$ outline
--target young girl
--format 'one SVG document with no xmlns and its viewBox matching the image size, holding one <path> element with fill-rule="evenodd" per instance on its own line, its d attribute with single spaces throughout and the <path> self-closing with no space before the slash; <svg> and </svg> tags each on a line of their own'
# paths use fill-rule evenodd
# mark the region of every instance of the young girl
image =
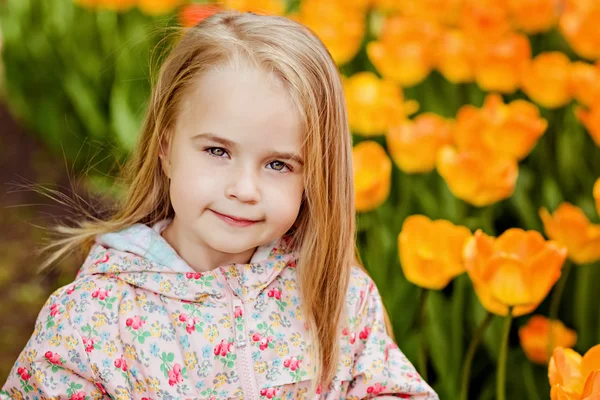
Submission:
<svg viewBox="0 0 600 400">
<path fill-rule="evenodd" d="M 354 260 L 355 244 L 351 144 L 343 92 L 337 68 L 322 43 L 305 27 L 287 18 L 229 11 L 214 14 L 186 32 L 163 65 L 153 92 L 138 147 L 126 170 L 129 187 L 123 202 L 110 219 L 85 221 L 75 227 L 58 229 L 67 236 L 45 265 L 74 250 L 83 249 L 88 254 L 74 282 L 53 293 L 39 315 L 33 335 L 19 357 L 1 393 L 3 398 L 118 399 L 344 399 L 383 398 L 438 399 L 437 395 L 420 377 L 386 331 L 385 310 L 375 284 Z"/>
</svg>

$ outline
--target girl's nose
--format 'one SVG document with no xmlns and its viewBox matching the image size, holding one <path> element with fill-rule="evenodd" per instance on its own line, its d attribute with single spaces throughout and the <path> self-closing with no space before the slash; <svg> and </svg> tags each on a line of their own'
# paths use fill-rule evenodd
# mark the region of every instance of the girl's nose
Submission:
<svg viewBox="0 0 600 400">
<path fill-rule="evenodd" d="M 248 203 L 256 203 L 260 201 L 260 194 L 258 178 L 256 176 L 251 170 L 250 168 L 239 168 L 234 173 L 226 187 L 225 193 L 228 198 L 234 198 L 241 202 Z"/>
</svg>

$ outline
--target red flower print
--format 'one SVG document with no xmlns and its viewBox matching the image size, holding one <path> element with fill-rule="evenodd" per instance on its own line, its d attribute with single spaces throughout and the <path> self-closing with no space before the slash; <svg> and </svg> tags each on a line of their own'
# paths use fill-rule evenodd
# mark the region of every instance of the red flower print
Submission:
<svg viewBox="0 0 600 400">
<path fill-rule="evenodd" d="M 281 293 L 282 294 L 281 290 L 277 288 L 274 288 L 268 291 L 268 297 L 273 298 L 273 297 L 280 301 L 281 297 Z"/>
<path fill-rule="evenodd" d="M 272 335 L 267 337 L 263 338 L 260 340 L 260 344 L 259 346 L 260 350 L 265 350 L 268 346 L 268 345 L 273 339 Z"/>
<path fill-rule="evenodd" d="M 367 388 L 367 393 L 376 395 L 381 393 L 385 388 L 385 386 L 383 386 L 379 383 L 376 383 L 376 384 Z"/>
<path fill-rule="evenodd" d="M 344 327 L 342 331 L 342 333 L 344 336 L 348 336 L 349 332 L 349 331 L 348 327 Z"/>
<path fill-rule="evenodd" d="M 93 264 L 94 265 L 101 263 L 105 263 L 109 260 L 109 256 L 110 255 L 106 254 L 100 259 L 96 260 Z"/>
<path fill-rule="evenodd" d="M 300 361 L 297 357 L 293 357 L 289 359 L 286 359 L 284 362 L 284 366 L 285 368 L 289 368 L 292 371 L 294 371 L 300 367 L 300 365 L 301 359 Z"/>
<path fill-rule="evenodd" d="M 103 383 L 97 382 L 95 384 L 101 392 L 103 394 L 107 394 L 107 392 L 103 385 L 101 384 Z"/>
<path fill-rule="evenodd" d="M 260 334 L 256 333 L 254 333 L 252 337 L 252 339 L 254 342 L 258 342 L 262 339 L 261 338 Z"/>
<path fill-rule="evenodd" d="M 187 333 L 190 334 L 194 332 L 196 323 L 199 322 L 199 318 L 188 318 L 186 322 L 187 325 L 186 328 Z"/>
<path fill-rule="evenodd" d="M 277 388 L 264 388 L 260 390 L 260 394 L 261 396 L 265 396 L 269 399 L 271 399 L 276 396 L 277 392 Z"/>
<path fill-rule="evenodd" d="M 359 338 L 362 340 L 366 340 L 368 337 L 371 331 L 371 328 L 367 326 L 365 326 L 365 327 L 359 334 Z"/>
<path fill-rule="evenodd" d="M 242 317 L 243 313 L 242 308 L 238 306 L 235 307 L 234 318 L 237 318 L 235 319 Z"/>
<path fill-rule="evenodd" d="M 349 338 L 349 340 L 350 344 L 354 344 L 355 342 L 356 337 L 356 333 L 355 332 L 351 332 Z"/>
<path fill-rule="evenodd" d="M 203 275 L 203 274 L 199 272 L 195 273 L 189 272 L 185 275 L 187 279 L 192 279 L 199 280 Z"/>
<path fill-rule="evenodd" d="M 60 359 L 60 355 L 58 353 L 54 353 L 50 351 L 47 351 L 45 354 L 45 358 L 51 363 L 55 365 L 62 365 L 62 363 Z"/>
<path fill-rule="evenodd" d="M 25 381 L 29 380 L 31 376 L 29 372 L 26 368 L 22 367 L 19 367 L 17 371 L 18 375 L 20 375 L 21 379 Z"/>
<path fill-rule="evenodd" d="M 176 363 L 171 370 L 168 371 L 168 377 L 169 381 L 168 382 L 170 386 L 174 386 L 176 384 L 183 382 L 183 377 L 181 373 L 182 368 L 180 364 Z"/>
<path fill-rule="evenodd" d="M 50 314 L 51 316 L 55 316 L 59 314 L 60 314 L 59 307 L 60 306 L 56 303 L 55 303 L 51 306 L 50 310 Z"/>
<path fill-rule="evenodd" d="M 220 344 L 216 345 L 214 349 L 214 352 L 215 356 L 220 355 L 224 357 L 230 352 L 231 352 L 231 348 L 233 347 L 233 342 L 226 343 L 225 339 L 223 339 Z"/>
<path fill-rule="evenodd" d="M 322 386 L 323 385 L 319 384 L 316 390 L 316 394 L 321 394 L 322 390 Z"/>
<path fill-rule="evenodd" d="M 118 368 L 122 369 L 123 371 L 127 371 L 127 364 L 125 359 L 123 355 L 121 355 L 120 358 L 115 359 L 114 364 L 115 367 Z"/>
<path fill-rule="evenodd" d="M 135 316 L 132 318 L 128 318 L 126 321 L 126 326 L 131 327 L 135 330 L 137 330 L 145 324 L 145 321 L 139 316 Z"/>
<path fill-rule="evenodd" d="M 91 338 L 84 337 L 82 338 L 85 348 L 86 352 L 92 352 L 94 348 L 94 346 L 97 342 L 97 339 L 95 338 Z"/>
<path fill-rule="evenodd" d="M 71 286 L 67 289 L 66 293 L 69 295 L 73 293 L 74 292 L 76 287 L 75 286 L 74 284 L 73 286 Z"/>
<path fill-rule="evenodd" d="M 82 392 L 73 393 L 69 399 L 70 400 L 85 400 L 86 395 L 85 392 L 81 391 Z"/>
<path fill-rule="evenodd" d="M 183 313 L 179 315 L 179 321 L 184 322 L 186 322 L 188 318 L 186 314 Z"/>
<path fill-rule="evenodd" d="M 110 296 L 110 290 L 108 290 L 104 288 L 98 288 L 100 289 L 96 289 L 92 294 L 93 299 L 94 298 L 98 298 L 100 300 L 104 300 L 108 297 Z"/>
</svg>

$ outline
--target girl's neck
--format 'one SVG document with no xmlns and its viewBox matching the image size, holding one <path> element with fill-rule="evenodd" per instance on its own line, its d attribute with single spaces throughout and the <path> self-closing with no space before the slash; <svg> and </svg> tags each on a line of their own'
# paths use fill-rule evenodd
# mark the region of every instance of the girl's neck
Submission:
<svg viewBox="0 0 600 400">
<path fill-rule="evenodd" d="M 249 249 L 242 253 L 233 254 L 220 252 L 214 249 L 210 248 L 207 244 L 188 240 L 192 235 L 187 235 L 179 230 L 174 219 L 161 233 L 161 235 L 186 263 L 193 269 L 198 272 L 205 272 L 213 270 L 223 265 L 240 264 L 248 264 L 257 248 Z"/>
</svg>

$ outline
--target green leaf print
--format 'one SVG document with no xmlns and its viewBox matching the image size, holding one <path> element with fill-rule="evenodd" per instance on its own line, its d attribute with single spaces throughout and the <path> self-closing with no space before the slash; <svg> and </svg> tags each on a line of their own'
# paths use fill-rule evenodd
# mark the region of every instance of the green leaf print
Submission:
<svg viewBox="0 0 600 400">
<path fill-rule="evenodd" d="M 167 357 L 167 361 L 169 362 L 173 362 L 174 360 L 174 353 L 169 353 Z"/>
<path fill-rule="evenodd" d="M 140 332 L 133 330 L 131 330 L 135 338 L 134 340 L 136 339 L 138 340 L 140 344 L 144 344 L 146 338 L 151 336 L 151 333 L 148 331 L 140 331 Z"/>
<path fill-rule="evenodd" d="M 281 301 L 282 300 L 277 300 L 276 303 L 278 307 L 279 310 L 283 312 L 284 310 L 285 312 L 285 307 L 287 307 L 287 302 Z"/>
</svg>

